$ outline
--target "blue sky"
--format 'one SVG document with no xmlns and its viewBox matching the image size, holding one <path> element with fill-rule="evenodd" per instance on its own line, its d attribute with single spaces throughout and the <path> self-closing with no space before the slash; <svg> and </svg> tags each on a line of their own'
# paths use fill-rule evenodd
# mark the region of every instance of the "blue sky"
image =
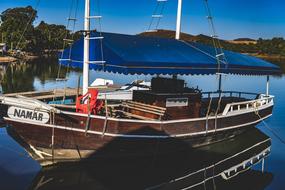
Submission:
<svg viewBox="0 0 285 190">
<path fill-rule="evenodd" d="M 222 38 L 227 39 L 232 39 L 242 37 L 259 38 L 285 37 L 285 0 L 208 0 L 213 16 L 218 35 Z M 136 34 L 146 30 L 150 22 L 151 15 L 156 5 L 156 0 L 99 0 L 101 13 L 103 17 L 102 22 L 102 27 L 103 31 L 132 34 Z M 183 0 L 182 31 L 187 33 L 196 34 L 205 34 L 209 36 L 210 32 L 206 17 L 206 13 L 203 0 Z M 38 18 L 35 23 L 36 24 L 43 20 L 49 23 L 66 24 L 66 19 L 68 15 L 72 0 L 41 0 L 38 9 Z M 175 23 L 177 0 L 168 0 L 165 8 L 164 15 L 159 28 L 175 30 Z M 8 8 L 14 7 L 31 5 L 35 7 L 37 0 L 0 0 L 0 13 Z M 84 0 L 79 0 L 78 16 L 79 20 L 76 26 L 77 29 L 83 29 L 83 20 Z M 91 0 L 92 4 L 92 10 L 98 11 L 97 0 Z"/>
</svg>

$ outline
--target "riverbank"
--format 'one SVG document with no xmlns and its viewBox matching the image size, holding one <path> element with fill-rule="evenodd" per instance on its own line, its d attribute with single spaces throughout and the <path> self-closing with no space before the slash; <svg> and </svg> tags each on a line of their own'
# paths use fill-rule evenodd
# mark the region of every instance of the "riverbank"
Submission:
<svg viewBox="0 0 285 190">
<path fill-rule="evenodd" d="M 19 57 L 9 56 L 0 56 L 0 63 L 6 63 L 15 62 L 19 60 L 23 60 L 28 61 L 40 58 L 39 56 L 33 55 L 23 55 Z"/>
<path fill-rule="evenodd" d="M 9 56 L 7 56 L 1 57 L 0 55 L 0 63 L 6 63 L 13 62 L 17 61 L 17 58 Z"/>
<path fill-rule="evenodd" d="M 247 54 L 253 56 L 263 59 L 268 60 L 285 60 L 285 56 L 283 56 L 279 54 L 266 54 L 252 53 Z"/>
</svg>

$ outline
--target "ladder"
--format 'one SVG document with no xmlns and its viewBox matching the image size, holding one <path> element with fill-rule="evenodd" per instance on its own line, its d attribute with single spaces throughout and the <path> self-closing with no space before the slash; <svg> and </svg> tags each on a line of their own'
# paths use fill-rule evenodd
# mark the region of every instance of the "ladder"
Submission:
<svg viewBox="0 0 285 190">
<path fill-rule="evenodd" d="M 168 0 L 155 0 L 157 1 L 156 6 L 153 13 L 151 17 L 151 21 L 148 28 L 146 32 L 157 32 L 158 27 L 160 22 L 163 17 L 163 13 L 165 6 L 165 5 Z"/>
<path fill-rule="evenodd" d="M 221 64 L 225 64 L 226 69 L 228 65 L 227 62 L 227 60 L 225 56 L 224 52 L 222 48 L 219 40 L 216 31 L 213 20 L 212 14 L 208 4 L 208 0 L 203 0 L 205 1 L 205 5 L 206 11 L 208 15 L 205 17 L 208 19 L 209 25 L 212 31 L 212 35 L 211 36 L 213 43 L 213 45 L 215 49 L 215 55 L 217 62 L 218 67 L 217 69 L 217 73 L 216 73 L 219 77 L 223 74 L 220 70 Z"/>
<path fill-rule="evenodd" d="M 66 27 L 67 31 L 72 31 L 72 35 L 70 36 L 69 37 L 68 32 L 66 32 L 65 38 L 63 40 L 63 45 L 61 58 L 58 60 L 62 61 L 66 61 L 70 62 L 71 61 L 70 57 L 71 58 L 72 45 L 74 41 L 73 38 L 75 30 L 75 26 L 77 21 L 77 16 L 78 0 L 76 0 L 76 6 L 73 14 L 73 6 L 74 2 L 73 0 L 70 8 L 69 15 L 67 18 L 67 22 Z M 56 81 L 67 81 L 68 79 L 66 76 L 67 76 L 67 72 L 66 74 L 65 72 L 65 77 L 60 77 L 61 68 L 61 64 L 60 64 Z M 67 45 L 69 46 L 69 58 L 67 59 L 63 59 L 63 56 L 64 50 Z M 68 73 L 68 70 L 67 71 Z"/>
<path fill-rule="evenodd" d="M 221 92 L 222 90 L 222 75 L 227 75 L 221 71 L 221 64 L 224 64 L 226 70 L 228 66 L 228 63 L 224 52 L 220 43 L 220 41 L 217 35 L 213 20 L 213 19 L 210 8 L 209 7 L 208 0 L 204 0 L 207 14 L 206 19 L 207 17 L 208 21 L 210 27 L 212 31 L 212 35 L 211 36 L 213 44 L 215 51 L 215 55 L 217 62 L 217 70 L 216 74 L 218 78 L 218 91 Z"/>
<path fill-rule="evenodd" d="M 106 61 L 104 61 L 103 48 L 103 42 L 104 36 L 102 36 L 102 32 L 101 21 L 102 17 L 103 19 L 102 14 L 101 16 L 98 8 L 98 14 L 96 15 L 91 15 L 84 19 L 88 19 L 91 25 L 91 21 L 97 21 L 99 25 L 99 29 L 95 30 L 84 30 L 84 35 L 85 35 L 89 34 L 87 39 L 91 41 L 101 41 L 99 42 L 100 44 L 101 60 L 89 60 L 88 63 L 91 64 L 95 64 L 105 66 Z M 99 32 L 99 36 L 95 36 L 95 33 L 92 33 L 92 31 L 97 31 L 98 34 Z M 98 5 L 99 7 L 99 4 Z"/>
</svg>

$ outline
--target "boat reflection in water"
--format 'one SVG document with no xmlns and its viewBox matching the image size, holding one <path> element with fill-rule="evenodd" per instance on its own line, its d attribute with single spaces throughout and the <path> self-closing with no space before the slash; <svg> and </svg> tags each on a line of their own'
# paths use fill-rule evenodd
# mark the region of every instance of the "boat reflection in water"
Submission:
<svg viewBox="0 0 285 190">
<path fill-rule="evenodd" d="M 264 189 L 273 180 L 273 175 L 266 172 L 251 170 L 252 166 L 259 163 L 262 167 L 265 159 L 270 153 L 271 142 L 270 138 L 257 129 L 253 128 L 243 134 L 235 137 L 229 140 L 197 148 L 191 148 L 184 142 L 176 142 L 185 148 L 169 155 L 161 155 L 154 151 L 152 157 L 140 159 L 116 158 L 115 159 L 102 157 L 108 149 L 118 142 L 112 141 L 94 155 L 93 163 L 72 163 L 58 164 L 51 167 L 45 167 L 39 172 L 30 189 Z M 153 148 L 159 150 L 159 142 L 157 142 L 157 147 Z"/>
</svg>

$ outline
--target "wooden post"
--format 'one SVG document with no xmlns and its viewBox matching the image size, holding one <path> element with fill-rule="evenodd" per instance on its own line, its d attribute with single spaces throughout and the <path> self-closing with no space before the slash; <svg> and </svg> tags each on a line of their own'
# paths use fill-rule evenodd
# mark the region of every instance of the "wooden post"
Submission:
<svg viewBox="0 0 285 190">
<path fill-rule="evenodd" d="M 269 75 L 267 75 L 266 88 L 266 96 L 269 96 Z"/>
<path fill-rule="evenodd" d="M 108 110 L 107 99 L 106 90 L 105 92 L 105 120 L 103 130 L 102 136 L 104 137 L 107 127 L 108 117 Z"/>
<path fill-rule="evenodd" d="M 80 74 L 78 77 L 77 86 L 76 98 L 75 102 L 79 96 L 80 82 Z"/>
<path fill-rule="evenodd" d="M 55 136 L 54 132 L 55 134 L 54 121 L 54 116 L 55 118 L 54 113 L 52 110 L 50 113 L 50 123 L 52 126 L 52 133 L 51 140 L 52 154 L 52 163 L 54 163 L 54 134 Z"/>
</svg>

